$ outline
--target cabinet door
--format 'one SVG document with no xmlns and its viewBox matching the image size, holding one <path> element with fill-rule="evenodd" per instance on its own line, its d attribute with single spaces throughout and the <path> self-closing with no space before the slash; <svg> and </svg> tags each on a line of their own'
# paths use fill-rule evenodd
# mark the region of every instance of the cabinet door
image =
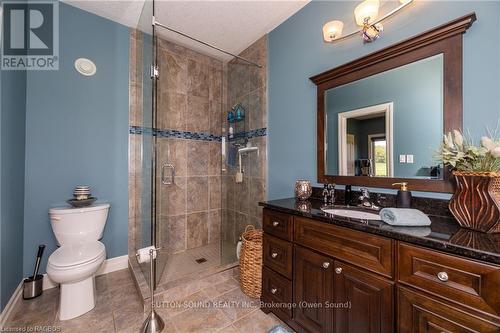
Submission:
<svg viewBox="0 0 500 333">
<path fill-rule="evenodd" d="M 334 316 L 335 332 L 342 333 L 359 333 L 363 332 L 378 333 L 389 333 L 394 331 L 393 304 L 394 286 L 392 282 L 376 275 L 343 263 L 335 261 L 334 288 Z"/>
<path fill-rule="evenodd" d="M 403 333 L 475 333 L 479 332 L 486 333 L 500 332 L 500 327 L 498 323 L 493 323 L 479 318 L 464 311 L 444 303 L 440 300 L 429 297 L 422 293 L 416 292 L 399 286 L 398 291 L 398 332 Z"/>
<path fill-rule="evenodd" d="M 332 309 L 326 307 L 326 303 L 331 303 L 333 288 L 333 260 L 328 257 L 306 249 L 299 246 L 295 246 L 294 281 L 294 300 L 296 307 L 294 310 L 294 320 L 311 333 L 329 333 L 333 331 L 333 314 Z"/>
</svg>

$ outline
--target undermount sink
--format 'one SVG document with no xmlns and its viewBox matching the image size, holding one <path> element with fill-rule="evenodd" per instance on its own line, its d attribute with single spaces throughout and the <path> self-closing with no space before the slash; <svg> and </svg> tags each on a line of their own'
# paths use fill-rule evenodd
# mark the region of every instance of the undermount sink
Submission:
<svg viewBox="0 0 500 333">
<path fill-rule="evenodd" d="M 367 220 L 381 220 L 380 216 L 378 214 L 360 211 L 355 210 L 343 209 L 322 209 L 324 212 L 330 214 L 345 217 L 358 219 Z"/>
</svg>

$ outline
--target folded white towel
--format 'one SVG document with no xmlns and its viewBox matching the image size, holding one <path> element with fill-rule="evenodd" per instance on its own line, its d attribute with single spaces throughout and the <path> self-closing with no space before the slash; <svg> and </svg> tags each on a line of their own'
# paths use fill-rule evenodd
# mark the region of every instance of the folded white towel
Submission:
<svg viewBox="0 0 500 333">
<path fill-rule="evenodd" d="M 391 225 L 400 226 L 427 226 L 431 224 L 431 222 L 428 216 L 419 210 L 415 209 L 403 208 L 384 208 L 379 212 L 382 221 Z"/>
</svg>

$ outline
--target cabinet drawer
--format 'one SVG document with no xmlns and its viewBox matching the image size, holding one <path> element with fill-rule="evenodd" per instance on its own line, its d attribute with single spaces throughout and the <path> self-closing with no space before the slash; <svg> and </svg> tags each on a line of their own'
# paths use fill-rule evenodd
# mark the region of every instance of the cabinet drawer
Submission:
<svg viewBox="0 0 500 333">
<path fill-rule="evenodd" d="M 500 315 L 500 267 L 486 264 L 441 253 L 402 243 L 399 243 L 398 248 L 399 267 L 398 272 L 398 281 L 403 283 L 457 303 L 489 313 L 496 315 Z"/>
<path fill-rule="evenodd" d="M 264 302 L 269 303 L 269 304 L 264 305 L 274 312 L 278 312 L 283 314 L 290 318 L 292 315 L 292 311 L 291 307 L 292 303 L 292 286 L 291 281 L 265 267 L 263 268 L 262 283 L 262 298 Z"/>
<path fill-rule="evenodd" d="M 263 214 L 263 230 L 267 233 L 286 240 L 291 241 L 293 234 L 293 217 L 290 215 L 282 213 L 267 209 L 264 209 Z"/>
<path fill-rule="evenodd" d="M 264 234 L 263 241 L 263 259 L 264 265 L 268 267 L 290 279 L 291 279 L 292 275 L 292 260 L 293 258 L 292 243 L 288 242 L 266 234 Z"/>
<path fill-rule="evenodd" d="M 451 332 L 455 333 L 490 332 L 499 332 L 500 327 L 495 324 L 488 321 L 484 321 L 477 317 L 443 303 L 437 300 L 399 286 L 398 293 L 398 332 L 403 333 L 428 333 Z"/>
<path fill-rule="evenodd" d="M 385 238 L 376 236 L 363 232 L 356 231 L 341 227 L 319 222 L 305 218 L 295 218 L 294 224 L 295 228 L 294 237 L 296 243 L 303 245 L 334 257 L 388 277 L 393 277 L 393 241 Z"/>
</svg>

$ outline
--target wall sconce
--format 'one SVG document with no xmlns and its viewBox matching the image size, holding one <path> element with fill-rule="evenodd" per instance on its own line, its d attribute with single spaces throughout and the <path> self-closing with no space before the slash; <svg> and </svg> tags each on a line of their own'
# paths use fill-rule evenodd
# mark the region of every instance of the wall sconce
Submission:
<svg viewBox="0 0 500 333">
<path fill-rule="evenodd" d="M 400 5 L 382 17 L 377 20 L 380 4 L 380 0 L 365 0 L 358 5 L 354 10 L 354 15 L 356 23 L 361 27 L 360 29 L 344 36 L 342 36 L 343 22 L 338 20 L 327 22 L 323 27 L 323 37 L 325 42 L 333 43 L 359 34 L 361 35 L 365 43 L 371 42 L 379 38 L 383 28 L 381 22 L 407 6 L 413 2 L 413 0 L 399 0 Z"/>
</svg>

